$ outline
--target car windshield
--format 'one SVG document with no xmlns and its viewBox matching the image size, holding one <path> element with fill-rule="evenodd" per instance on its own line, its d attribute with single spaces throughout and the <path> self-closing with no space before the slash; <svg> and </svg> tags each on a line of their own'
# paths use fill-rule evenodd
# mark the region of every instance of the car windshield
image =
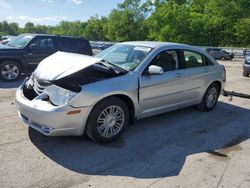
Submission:
<svg viewBox="0 0 250 188">
<path fill-rule="evenodd" d="M 128 71 L 132 71 L 133 70 L 139 65 L 152 49 L 153 48 L 148 47 L 132 45 L 124 44 L 117 44 L 97 54 L 96 57 L 104 60 L 120 67 Z"/>
<path fill-rule="evenodd" d="M 15 47 L 19 47 L 20 48 L 24 47 L 33 37 L 32 35 L 20 35 L 16 37 L 11 40 L 7 43 L 7 45 Z"/>
</svg>

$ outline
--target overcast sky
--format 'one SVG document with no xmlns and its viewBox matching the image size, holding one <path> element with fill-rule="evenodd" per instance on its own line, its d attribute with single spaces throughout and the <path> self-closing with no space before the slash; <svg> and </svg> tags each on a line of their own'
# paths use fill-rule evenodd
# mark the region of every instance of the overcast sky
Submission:
<svg viewBox="0 0 250 188">
<path fill-rule="evenodd" d="M 61 20 L 70 21 L 74 21 L 78 20 L 81 21 L 85 21 L 91 17 L 97 14 L 100 16 L 107 16 L 111 10 L 117 7 L 117 3 L 123 2 L 125 0 L 0 0 L 0 21 L 5 20 L 9 22 L 15 22 L 19 24 L 22 28 L 26 22 L 33 22 L 34 24 L 49 25 L 54 25 L 58 24 Z"/>
</svg>

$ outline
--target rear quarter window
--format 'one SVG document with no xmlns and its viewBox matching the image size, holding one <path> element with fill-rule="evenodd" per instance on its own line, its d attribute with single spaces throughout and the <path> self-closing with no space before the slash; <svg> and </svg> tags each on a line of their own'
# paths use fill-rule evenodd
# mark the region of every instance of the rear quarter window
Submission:
<svg viewBox="0 0 250 188">
<path fill-rule="evenodd" d="M 74 38 L 68 38 L 64 37 L 66 38 L 58 38 L 57 42 L 57 46 L 58 50 L 69 52 L 78 53 L 89 55 L 92 55 L 92 51 L 90 46 L 88 42 L 84 40 L 79 38 L 80 39 Z"/>
<path fill-rule="evenodd" d="M 203 55 L 197 52 L 184 50 L 184 58 L 185 68 L 190 68 L 204 66 L 205 64 L 203 57 Z"/>
</svg>

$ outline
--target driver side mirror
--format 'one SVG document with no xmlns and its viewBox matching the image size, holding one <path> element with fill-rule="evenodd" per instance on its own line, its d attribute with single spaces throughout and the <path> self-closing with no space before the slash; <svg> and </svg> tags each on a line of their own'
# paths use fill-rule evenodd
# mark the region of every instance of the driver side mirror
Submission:
<svg viewBox="0 0 250 188">
<path fill-rule="evenodd" d="M 164 72 L 162 67 L 154 65 L 150 65 L 148 69 L 148 74 L 151 75 L 162 75 Z"/>
</svg>

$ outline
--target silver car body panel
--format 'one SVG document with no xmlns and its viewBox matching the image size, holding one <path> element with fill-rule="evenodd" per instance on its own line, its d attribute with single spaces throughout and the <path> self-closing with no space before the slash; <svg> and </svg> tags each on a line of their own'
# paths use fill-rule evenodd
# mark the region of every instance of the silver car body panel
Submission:
<svg viewBox="0 0 250 188">
<path fill-rule="evenodd" d="M 65 106 L 55 106 L 46 101 L 36 98 L 30 101 L 22 95 L 22 86 L 17 90 L 16 97 L 17 108 L 21 117 L 25 123 L 46 135 L 81 135 L 84 131 L 86 122 L 91 111 L 98 102 L 107 97 L 117 95 L 126 97 L 132 101 L 134 109 L 134 116 L 138 119 L 193 105 L 199 104 L 206 90 L 210 84 L 216 81 L 221 82 L 221 92 L 225 84 L 225 78 L 224 67 L 216 62 L 212 57 L 201 50 L 191 46 L 171 43 L 151 42 L 127 42 L 123 44 L 129 44 L 149 47 L 154 48 L 139 65 L 137 68 L 123 75 L 87 84 L 81 86 L 82 91 Z M 199 52 L 207 57 L 212 61 L 214 65 L 182 69 L 166 72 L 161 75 L 143 75 L 143 72 L 156 55 L 164 50 L 181 49 Z M 34 126 L 34 123 L 40 125 L 45 125 L 51 129 L 49 133 L 45 133 L 42 128 Z M 67 112 L 75 109 L 80 109 L 81 113 L 73 115 L 67 115 Z M 53 79 L 62 76 L 58 71 L 55 75 L 52 71 L 53 76 L 45 78 Z M 89 57 L 90 64 L 100 59 Z M 39 75 L 43 75 L 43 70 L 35 70 Z M 83 57 L 84 62 L 89 58 Z M 64 75 L 68 74 L 66 69 Z M 73 68 L 71 70 L 77 70 Z"/>
</svg>

